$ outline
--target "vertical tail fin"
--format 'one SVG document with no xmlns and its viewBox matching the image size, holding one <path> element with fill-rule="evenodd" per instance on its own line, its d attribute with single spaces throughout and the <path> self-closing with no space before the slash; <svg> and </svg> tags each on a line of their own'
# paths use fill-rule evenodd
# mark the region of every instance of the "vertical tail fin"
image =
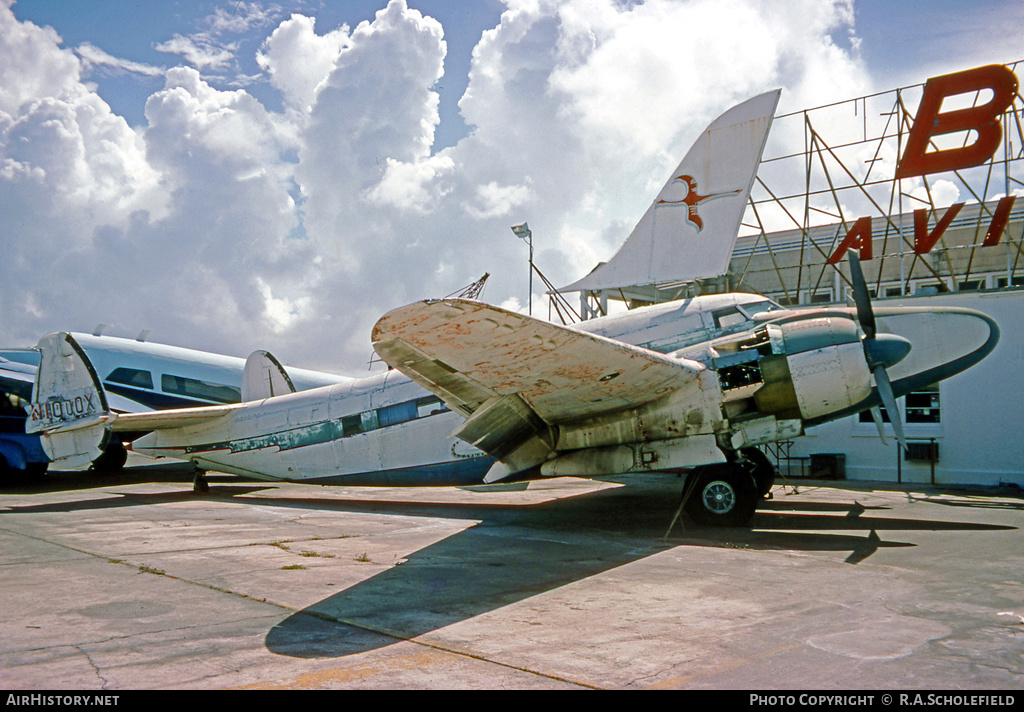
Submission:
<svg viewBox="0 0 1024 712">
<path fill-rule="evenodd" d="M 593 291 L 714 277 L 726 273 L 781 91 L 774 90 L 748 100 L 728 110 L 711 123 L 698 138 L 626 240 L 612 258 L 598 266 L 590 274 L 558 291 Z"/>
<path fill-rule="evenodd" d="M 286 370 L 274 356 L 266 351 L 259 350 L 252 353 L 247 359 L 243 375 L 241 394 L 241 401 L 247 402 L 296 392 L 296 389 Z"/>
<path fill-rule="evenodd" d="M 56 465 L 73 468 L 86 466 L 101 455 L 110 438 L 109 411 L 104 391 L 92 365 L 82 348 L 70 334 L 61 332 L 44 336 L 35 347 L 42 353 L 36 377 L 32 402 L 26 426 L 26 432 L 41 434 L 43 450 Z"/>
</svg>

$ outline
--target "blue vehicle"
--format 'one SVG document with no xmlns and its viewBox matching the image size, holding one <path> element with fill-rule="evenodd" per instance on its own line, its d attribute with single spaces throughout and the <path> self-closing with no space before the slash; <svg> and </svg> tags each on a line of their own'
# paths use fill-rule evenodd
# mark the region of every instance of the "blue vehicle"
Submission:
<svg viewBox="0 0 1024 712">
<path fill-rule="evenodd" d="M 20 398 L 14 394 L 0 393 L 0 482 L 23 478 L 32 479 L 42 476 L 48 468 L 49 460 L 42 449 L 39 436 L 25 433 L 26 414 Z"/>
</svg>

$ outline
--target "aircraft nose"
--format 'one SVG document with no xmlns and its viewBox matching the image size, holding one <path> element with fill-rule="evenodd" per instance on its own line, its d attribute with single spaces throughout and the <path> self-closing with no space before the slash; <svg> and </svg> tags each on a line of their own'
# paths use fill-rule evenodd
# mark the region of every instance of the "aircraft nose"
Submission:
<svg viewBox="0 0 1024 712">
<path fill-rule="evenodd" d="M 896 334 L 882 333 L 872 338 L 864 340 L 864 348 L 868 362 L 872 369 L 881 366 L 887 369 L 903 360 L 909 353 L 912 347 L 911 342 L 907 339 Z"/>
</svg>

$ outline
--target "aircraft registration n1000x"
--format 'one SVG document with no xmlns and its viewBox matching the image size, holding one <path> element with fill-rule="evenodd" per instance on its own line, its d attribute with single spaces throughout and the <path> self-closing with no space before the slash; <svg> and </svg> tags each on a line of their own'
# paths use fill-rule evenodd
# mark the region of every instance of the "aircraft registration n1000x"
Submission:
<svg viewBox="0 0 1024 712">
<path fill-rule="evenodd" d="M 526 476 L 595 476 L 664 471 L 687 472 L 686 511 L 698 521 L 729 525 L 746 524 L 774 479 L 774 470 L 758 446 L 801 435 L 806 427 L 884 405 L 896 415 L 895 399 L 971 367 L 991 352 L 999 338 L 995 321 L 980 312 L 951 308 L 872 308 L 857 255 L 850 253 L 855 308 L 786 309 L 757 294 L 717 294 L 647 307 L 566 327 L 465 299 L 425 300 L 389 312 L 373 327 L 373 347 L 394 370 L 303 392 L 291 392 L 286 371 L 266 352 L 255 352 L 246 363 L 241 403 L 147 413 L 113 414 L 85 353 L 69 333 L 51 334 L 40 340 L 41 359 L 28 423 L 54 461 L 68 466 L 86 466 L 117 433 L 145 433 L 131 444 L 140 453 L 190 460 L 199 467 L 269 479 L 350 484 L 470 484 Z M 738 226 L 778 96 L 775 92 L 747 101 L 712 124 L 674 172 L 630 239 L 629 253 L 671 248 L 669 232 L 713 230 L 716 220 Z M 751 122 L 761 131 L 752 143 L 745 191 L 736 177 L 717 180 L 707 142 L 734 147 L 729 130 L 749 141 Z M 665 198 L 681 186 L 708 192 L 690 201 Z M 693 221 L 696 205 L 714 195 L 712 205 Z"/>
</svg>

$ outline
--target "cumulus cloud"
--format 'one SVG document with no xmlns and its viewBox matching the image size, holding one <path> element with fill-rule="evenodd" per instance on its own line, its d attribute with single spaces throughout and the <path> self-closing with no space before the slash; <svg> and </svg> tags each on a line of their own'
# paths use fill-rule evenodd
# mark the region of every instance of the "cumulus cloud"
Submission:
<svg viewBox="0 0 1024 712">
<path fill-rule="evenodd" d="M 47 331 L 112 323 L 133 334 L 148 327 L 153 339 L 240 355 L 265 347 L 293 365 L 357 372 L 370 357 L 369 328 L 383 312 L 412 300 L 446 294 L 490 271 L 489 300 L 525 305 L 526 248 L 508 228 L 529 220 L 538 264 L 555 284 L 576 279 L 614 251 L 698 133 L 714 116 L 751 95 L 782 86 L 787 107 L 858 93 L 867 83 L 851 40 L 850 3 L 827 0 L 763 3 L 750 0 L 558 0 L 506 0 L 500 23 L 479 37 L 460 111 L 470 132 L 454 146 L 435 151 L 434 136 L 439 123 L 437 86 L 444 76 L 447 47 L 442 24 L 398 0 L 391 0 L 370 20 L 353 27 L 317 27 L 314 18 L 255 3 L 239 3 L 240 18 L 218 10 L 197 34 L 162 39 L 158 48 L 181 55 L 192 65 L 165 71 L 165 84 L 146 101 L 146 124 L 133 129 L 109 108 L 82 77 L 84 63 L 116 65 L 100 48 L 63 49 L 57 33 L 20 21 L 7 3 L 0 1 L 0 203 L 8 207 L 0 217 L 0 330 L 8 343 L 31 343 Z M 281 94 L 278 108 L 269 108 L 246 90 L 217 88 L 209 75 L 234 59 L 234 33 L 257 33 L 259 79 Z"/>
<path fill-rule="evenodd" d="M 333 68 L 341 52 L 350 45 L 348 27 L 344 26 L 323 35 L 317 35 L 314 30 L 315 18 L 292 14 L 290 19 L 283 22 L 273 31 L 257 55 L 258 64 L 269 74 L 271 84 L 282 93 L 287 103 L 303 110 L 308 110 L 313 103 L 317 86 L 323 81 Z"/>
</svg>

